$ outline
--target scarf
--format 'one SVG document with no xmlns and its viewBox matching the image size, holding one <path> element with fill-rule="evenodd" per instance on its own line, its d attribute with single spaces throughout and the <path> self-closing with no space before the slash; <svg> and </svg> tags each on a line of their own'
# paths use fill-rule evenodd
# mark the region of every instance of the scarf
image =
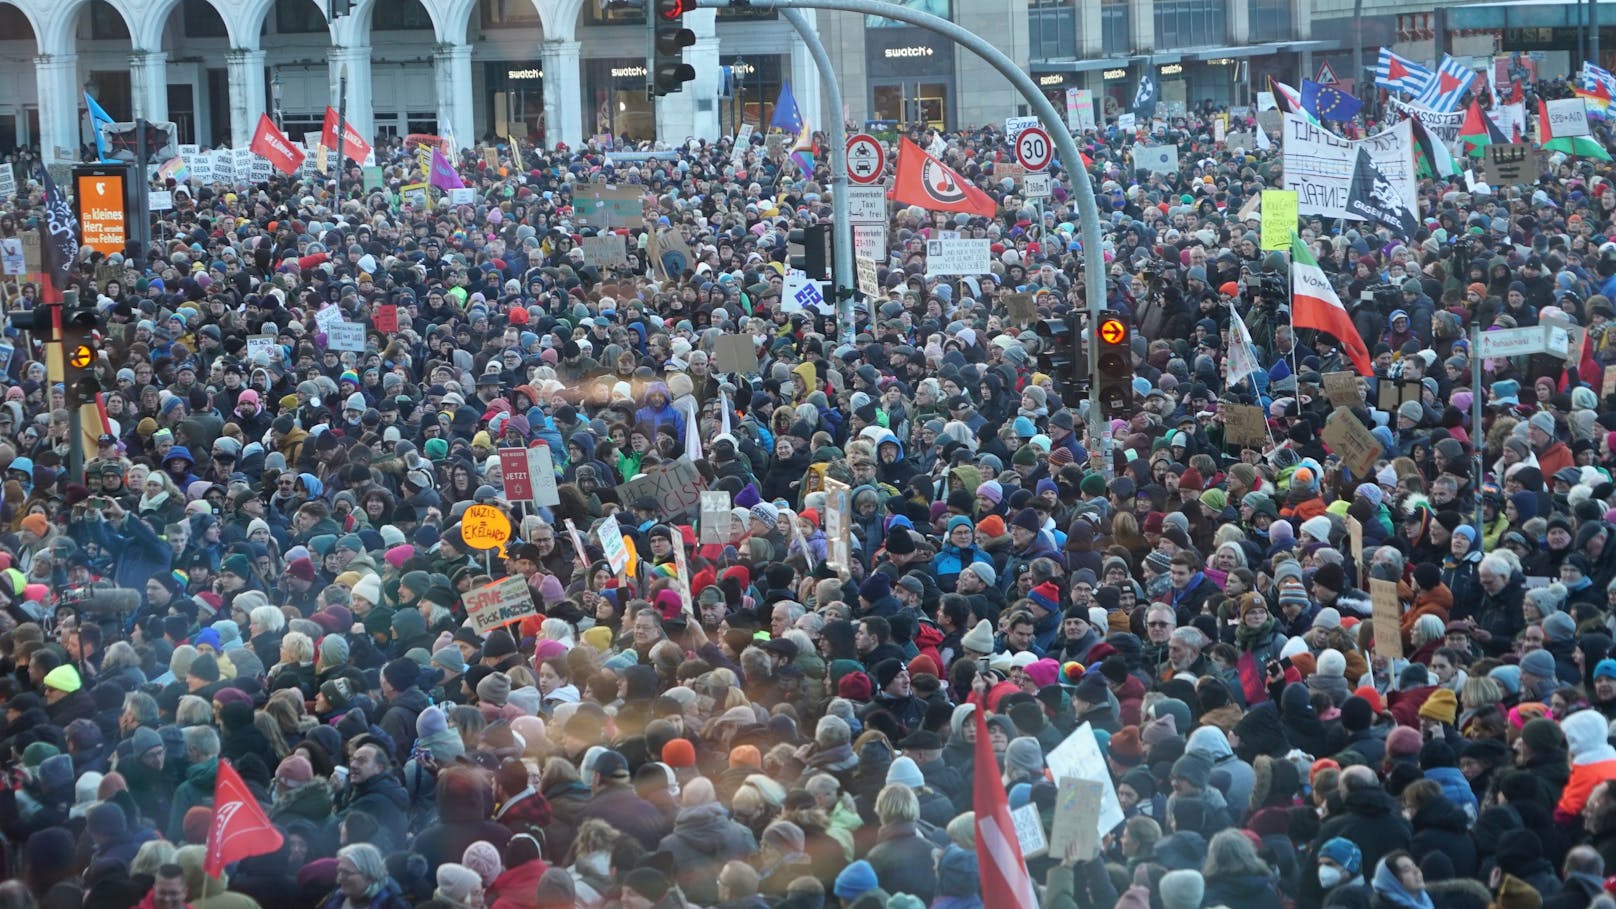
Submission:
<svg viewBox="0 0 1616 909">
<path fill-rule="evenodd" d="M 1428 893 L 1423 891 L 1416 895 L 1408 892 L 1386 861 L 1382 858 L 1375 871 L 1372 886 L 1374 894 L 1393 906 L 1402 909 L 1434 909 L 1433 903 Z"/>
<path fill-rule="evenodd" d="M 165 504 L 171 494 L 165 489 L 153 495 L 143 493 L 139 500 L 137 511 L 141 513 L 157 510 Z"/>
<path fill-rule="evenodd" d="M 1249 651 L 1268 641 L 1273 637 L 1276 626 L 1276 620 L 1271 616 L 1260 626 L 1254 629 L 1242 622 L 1236 628 L 1236 645 L 1242 651 Z"/>
</svg>

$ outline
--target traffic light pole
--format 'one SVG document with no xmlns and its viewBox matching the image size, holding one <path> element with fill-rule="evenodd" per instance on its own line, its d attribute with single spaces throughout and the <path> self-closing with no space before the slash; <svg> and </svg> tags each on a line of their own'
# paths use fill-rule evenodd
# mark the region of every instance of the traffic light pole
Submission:
<svg viewBox="0 0 1616 909">
<path fill-rule="evenodd" d="M 808 13 L 800 9 L 788 8 L 781 10 L 784 18 L 795 28 L 815 63 L 832 112 L 828 132 L 830 175 L 833 215 L 833 277 L 836 294 L 836 306 L 841 345 L 848 346 L 854 344 L 854 309 L 855 269 L 852 231 L 847 196 L 849 184 L 846 167 L 846 128 L 843 116 L 844 102 L 839 79 Z"/>
<path fill-rule="evenodd" d="M 1040 90 L 1031 77 L 987 40 L 947 19 L 901 5 L 880 0 L 697 0 L 698 6 L 715 8 L 830 9 L 894 19 L 939 34 L 966 48 L 1000 72 L 1023 97 L 1051 137 L 1071 179 L 1079 213 L 1091 350 L 1095 347 L 1092 334 L 1105 307 L 1105 282 L 1099 214 L 1091 181 L 1081 162 L 1081 156 L 1062 116 Z M 1088 422 L 1091 446 L 1099 446 L 1107 476 L 1112 472 L 1109 435 L 1098 398 L 1097 356 L 1092 358 Z"/>
</svg>

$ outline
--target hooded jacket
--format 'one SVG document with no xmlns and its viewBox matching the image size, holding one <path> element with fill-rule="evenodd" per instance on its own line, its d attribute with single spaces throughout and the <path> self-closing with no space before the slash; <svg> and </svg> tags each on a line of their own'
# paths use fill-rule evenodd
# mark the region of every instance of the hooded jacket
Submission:
<svg viewBox="0 0 1616 909">
<path fill-rule="evenodd" d="M 1226 790 L 1226 799 L 1232 818 L 1243 818 L 1249 807 L 1250 798 L 1255 780 L 1255 772 L 1252 766 L 1239 759 L 1235 754 L 1222 730 L 1211 726 L 1203 726 L 1193 731 L 1186 744 L 1185 754 L 1199 754 L 1211 763 L 1214 773 L 1221 771 L 1229 775 L 1230 782 Z"/>
<path fill-rule="evenodd" d="M 1571 774 L 1555 811 L 1556 821 L 1567 825 L 1578 818 L 1592 791 L 1599 783 L 1616 778 L 1616 748 L 1612 748 L 1606 740 L 1608 733 L 1606 720 L 1595 710 L 1584 710 L 1573 714 L 1562 721 L 1561 728 L 1566 738 L 1571 758 Z"/>
</svg>

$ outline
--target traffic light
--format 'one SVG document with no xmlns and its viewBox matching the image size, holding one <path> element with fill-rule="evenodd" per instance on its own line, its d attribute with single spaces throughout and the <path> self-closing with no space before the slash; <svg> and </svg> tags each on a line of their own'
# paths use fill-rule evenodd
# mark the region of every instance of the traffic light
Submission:
<svg viewBox="0 0 1616 909">
<path fill-rule="evenodd" d="M 97 335 L 100 325 L 100 317 L 93 305 L 76 305 L 70 308 L 64 308 L 62 332 L 65 383 L 69 404 L 76 406 L 96 403 L 101 387 L 96 373 L 97 359 Z"/>
<path fill-rule="evenodd" d="M 1134 375 L 1131 359 L 1130 328 L 1118 312 L 1106 310 L 1099 318 L 1095 332 L 1095 345 L 1098 351 L 1099 400 L 1104 416 L 1108 418 L 1127 418 L 1133 410 L 1133 392 L 1132 383 Z"/>
<path fill-rule="evenodd" d="M 55 340 L 55 320 L 56 304 L 43 304 L 31 310 L 12 312 L 9 317 L 10 326 L 20 332 L 31 332 L 33 342 L 46 343 Z"/>
<path fill-rule="evenodd" d="M 694 5 L 693 0 L 656 0 L 652 26 L 653 59 L 651 69 L 651 90 L 654 95 L 661 96 L 682 91 L 684 83 L 694 80 L 696 76 L 693 66 L 683 61 L 682 49 L 694 45 L 696 38 L 693 30 L 683 27 L 682 18 L 686 11 Z"/>
<path fill-rule="evenodd" d="M 804 272 L 809 279 L 819 281 L 830 280 L 828 257 L 830 232 L 827 225 L 819 224 L 788 232 L 789 263 L 791 268 Z"/>
<path fill-rule="evenodd" d="M 1081 377 L 1086 377 L 1081 368 L 1073 315 L 1040 319 L 1033 328 L 1039 339 L 1037 361 L 1038 371 L 1051 377 L 1056 384 L 1061 401 L 1070 405 L 1085 397 Z"/>
</svg>

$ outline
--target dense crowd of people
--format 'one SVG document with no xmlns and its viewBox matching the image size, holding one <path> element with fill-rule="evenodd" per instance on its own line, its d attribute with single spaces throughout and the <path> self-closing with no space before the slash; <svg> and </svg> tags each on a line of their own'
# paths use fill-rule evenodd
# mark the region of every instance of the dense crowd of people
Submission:
<svg viewBox="0 0 1616 909">
<path fill-rule="evenodd" d="M 79 255 L 70 284 L 100 311 L 104 422 L 73 473 L 67 397 L 36 334 L 9 326 L 0 425 L 0 677 L 4 909 L 547 909 L 551 907 L 981 907 L 973 780 L 986 773 L 1053 831 L 1059 785 L 1046 760 L 1069 736 L 1094 736 L 1124 819 L 1097 846 L 1025 858 L 1046 907 L 1610 908 L 1605 876 L 1616 873 L 1616 631 L 1616 398 L 1606 373 L 1616 362 L 1616 167 L 1556 153 L 1537 184 L 1472 190 L 1466 180 L 1424 180 L 1418 233 L 1304 216 L 1299 233 L 1335 285 L 1375 363 L 1356 408 L 1331 404 L 1323 376 L 1342 369 L 1341 339 L 1291 327 L 1286 255 L 1263 252 L 1247 202 L 1278 180 L 1278 154 L 1215 143 L 1210 113 L 1171 121 L 1178 172 L 1137 171 L 1117 129 L 1080 135 L 1105 223 L 1105 249 L 1082 250 L 1069 174 L 1038 207 L 995 170 L 1014 157 L 995 128 L 946 134 L 944 160 L 1001 204 L 994 218 L 895 207 L 878 298 L 858 298 L 851 344 L 831 316 L 782 304 L 789 229 L 830 219 L 828 179 L 753 147 L 701 143 L 626 163 L 594 147 L 459 158 L 474 204 L 409 205 L 414 150 L 383 149 L 384 186 L 367 190 L 353 162 L 340 200 L 327 180 L 181 188 L 151 249 Z M 1084 268 L 1105 268 L 1108 305 L 1133 325 L 1134 409 L 1110 421 L 1109 460 L 1032 326 L 1011 319 L 1004 294 L 1031 292 L 1039 319 L 1084 309 Z M 207 873 L 216 786 L 226 764 L 260 803 L 283 845 Z M 1486 359 L 1476 387 L 1465 329 L 1534 326 L 1551 310 L 1581 329 L 1572 355 Z M 679 461 L 731 502 L 716 531 L 628 482 Z M 539 507 L 507 493 L 497 450 L 539 445 L 551 452 L 558 503 Z M 590 181 L 644 186 L 645 225 L 590 228 L 573 202 Z M 945 229 L 992 241 L 990 274 L 928 278 L 924 240 Z M 467 594 L 508 577 L 526 582 L 532 614 L 483 633 L 467 618 Z M 1371 472 L 1354 476 L 1319 438 L 1333 410 L 1360 420 L 1384 450 Z M 461 517 L 477 504 L 504 511 L 514 530 L 502 553 L 470 546 Z M 1231 311 L 1251 327 L 1259 371 L 1229 378 Z M 1261 406 L 1270 440 L 1230 443 L 1225 407 Z M 7 203 L 0 234 L 35 228 L 42 218 L 38 183 Z M 333 349 L 327 310 L 367 328 L 364 351 Z M 720 338 L 751 337 L 757 369 L 721 370 Z M 599 530 L 613 521 L 634 548 L 631 566 L 614 572 Z M 586 263 L 585 239 L 624 235 L 627 261 Z M 1375 621 L 1374 580 L 1396 584 L 1397 634 Z M 1387 379 L 1420 387 L 1391 411 L 1375 408 Z M 42 301 L 31 283 L 12 296 L 11 313 Z M 837 482 L 852 489 L 845 515 L 825 491 Z"/>
</svg>

